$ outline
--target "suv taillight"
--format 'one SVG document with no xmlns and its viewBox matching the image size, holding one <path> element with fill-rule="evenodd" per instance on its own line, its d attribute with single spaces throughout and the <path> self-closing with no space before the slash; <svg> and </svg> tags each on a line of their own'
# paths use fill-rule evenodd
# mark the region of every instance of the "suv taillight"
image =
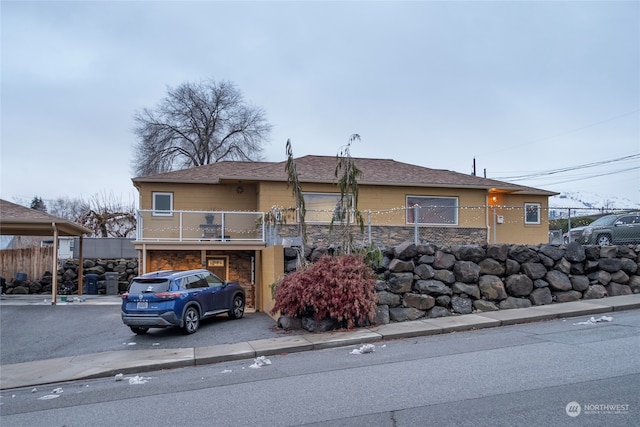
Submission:
<svg viewBox="0 0 640 427">
<path fill-rule="evenodd" d="M 180 293 L 176 292 L 162 292 L 158 293 L 154 293 L 155 297 L 162 299 L 172 299 L 180 297 Z"/>
</svg>

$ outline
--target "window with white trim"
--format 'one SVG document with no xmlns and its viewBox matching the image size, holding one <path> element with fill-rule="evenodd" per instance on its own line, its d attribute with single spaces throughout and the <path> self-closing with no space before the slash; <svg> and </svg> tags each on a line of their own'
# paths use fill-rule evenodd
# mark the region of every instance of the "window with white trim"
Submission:
<svg viewBox="0 0 640 427">
<path fill-rule="evenodd" d="M 340 194 L 332 193 L 303 193 L 306 209 L 305 222 L 310 223 L 330 223 L 334 218 L 334 222 L 340 222 L 344 215 L 340 212 L 338 206 L 340 199 Z M 354 218 L 353 212 L 350 212 L 350 222 L 353 222 Z"/>
<path fill-rule="evenodd" d="M 153 208 L 153 216 L 172 216 L 173 206 L 173 193 L 165 192 L 152 192 Z"/>
<path fill-rule="evenodd" d="M 407 208 L 406 213 L 406 224 L 414 224 L 416 223 L 414 206 L 418 206 L 417 213 L 417 220 L 418 224 L 433 225 L 458 225 L 458 197 L 418 196 L 406 196 L 406 203 Z"/>
<path fill-rule="evenodd" d="M 525 219 L 525 224 L 541 224 L 541 218 L 540 214 L 541 210 L 541 205 L 538 203 L 524 203 Z"/>
</svg>

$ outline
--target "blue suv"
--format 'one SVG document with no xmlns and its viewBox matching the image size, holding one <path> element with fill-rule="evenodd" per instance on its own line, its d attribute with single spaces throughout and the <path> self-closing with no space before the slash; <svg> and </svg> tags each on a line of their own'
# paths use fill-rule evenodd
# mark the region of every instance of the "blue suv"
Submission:
<svg viewBox="0 0 640 427">
<path fill-rule="evenodd" d="M 134 278 L 131 282 L 127 293 L 123 293 L 121 313 L 123 322 L 136 334 L 145 334 L 149 328 L 164 328 L 176 326 L 182 328 L 188 335 L 196 332 L 202 319 L 220 314 L 227 313 L 231 319 L 238 319 L 243 316 L 245 307 L 245 293 L 238 283 L 225 281 L 205 269 L 184 271 L 160 271 L 148 273 Z"/>
</svg>

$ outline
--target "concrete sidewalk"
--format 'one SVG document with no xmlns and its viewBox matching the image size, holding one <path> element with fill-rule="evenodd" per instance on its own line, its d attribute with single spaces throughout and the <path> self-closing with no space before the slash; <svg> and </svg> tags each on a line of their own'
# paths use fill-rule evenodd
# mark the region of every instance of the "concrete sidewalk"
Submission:
<svg viewBox="0 0 640 427">
<path fill-rule="evenodd" d="M 518 309 L 496 311 L 380 325 L 348 331 L 321 333 L 307 333 L 282 337 L 196 348 L 113 351 L 0 366 L 0 386 L 2 390 L 84 379 L 106 377 L 120 373 L 127 374 L 165 369 L 200 365 L 280 354 L 361 344 L 401 338 L 423 336 L 516 324 L 543 320 L 586 315 L 592 315 L 640 308 L 640 294 L 595 299 Z M 107 300 L 96 299 L 82 303 L 107 303 Z"/>
</svg>

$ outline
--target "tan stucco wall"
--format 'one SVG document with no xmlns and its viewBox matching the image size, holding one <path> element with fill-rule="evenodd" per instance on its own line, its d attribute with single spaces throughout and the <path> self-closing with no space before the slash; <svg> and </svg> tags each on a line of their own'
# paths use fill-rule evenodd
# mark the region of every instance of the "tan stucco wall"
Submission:
<svg viewBox="0 0 640 427">
<path fill-rule="evenodd" d="M 214 185 L 210 184 L 140 183 L 140 209 L 147 210 L 152 209 L 152 192 L 168 192 L 173 193 L 174 210 L 233 211 L 257 211 L 256 195 L 258 187 L 254 184 L 246 183 L 239 184 L 235 183 Z M 242 185 L 243 193 L 237 193 L 238 185 Z"/>
<path fill-rule="evenodd" d="M 495 204 L 495 213 L 499 216 L 503 216 L 504 220 L 503 224 L 495 224 L 495 233 L 493 229 L 493 208 L 490 208 L 489 217 L 489 225 L 491 229 L 488 235 L 489 242 L 494 243 L 505 243 L 534 244 L 547 243 L 549 239 L 548 200 L 547 196 L 503 195 L 498 195 Z M 539 203 L 541 207 L 540 220 L 540 224 L 525 224 L 524 218 L 525 214 L 524 207 L 525 203 Z"/>
<path fill-rule="evenodd" d="M 493 226 L 493 209 L 485 207 L 488 196 L 485 189 L 463 189 L 377 186 L 361 185 L 359 189 L 359 208 L 367 221 L 367 211 L 371 210 L 371 225 L 392 226 L 407 226 L 404 208 L 407 196 L 430 196 L 457 197 L 460 208 L 458 215 L 458 224 L 453 226 L 443 226 L 443 228 L 486 228 L 489 242 L 531 244 L 548 242 L 548 197 L 498 194 L 496 202 L 490 200 L 490 204 L 497 206 L 495 214 L 504 216 L 504 223 Z M 236 193 L 237 183 L 215 185 L 207 184 L 167 184 L 145 183 L 141 185 L 141 209 L 151 209 L 152 205 L 151 195 L 153 191 L 174 192 L 174 210 L 211 210 L 267 212 L 274 206 L 291 209 L 296 204 L 291 189 L 283 182 L 262 182 L 260 183 L 241 183 L 244 190 L 241 194 Z M 145 218 L 145 228 L 149 227 L 159 237 L 168 237 L 177 238 L 179 227 L 178 218 L 152 217 Z M 524 203 L 539 203 L 542 208 L 540 224 L 524 224 Z M 303 192 L 337 193 L 337 186 L 333 184 L 305 183 L 303 187 Z M 183 217 L 183 231 L 188 228 L 197 234 L 203 221 L 200 216 L 195 215 L 191 217 Z M 288 224 L 295 224 L 296 215 L 291 211 L 284 220 Z"/>
<path fill-rule="evenodd" d="M 238 183 L 214 185 L 208 184 L 181 184 L 169 183 L 165 184 L 149 183 L 142 183 L 140 189 L 140 202 L 141 210 L 151 210 L 153 206 L 152 193 L 157 192 L 173 193 L 173 210 L 178 211 L 219 211 L 256 212 L 256 185 L 243 183 L 241 193 L 237 193 Z M 182 215 L 164 216 L 155 216 L 150 212 L 143 212 L 142 215 L 145 237 L 153 235 L 158 238 L 193 238 L 204 237 L 202 226 L 205 222 L 204 214 L 197 213 L 186 213 Z M 260 220 L 258 216 L 242 215 L 227 215 L 225 225 L 225 235 L 235 235 L 232 237 L 250 237 L 251 232 L 259 233 L 255 226 Z M 216 218 L 214 223 L 221 224 L 220 218 Z M 212 233 L 214 238 L 218 237 L 219 233 Z"/>
<path fill-rule="evenodd" d="M 406 225 L 405 209 L 407 196 L 427 196 L 458 197 L 458 206 L 465 206 L 459 211 L 458 226 L 471 227 L 483 227 L 486 223 L 486 191 L 481 189 L 454 189 L 376 186 L 360 185 L 359 190 L 359 200 L 358 207 L 361 212 L 385 210 L 389 212 L 373 212 L 371 220 L 374 225 Z M 259 187 L 258 210 L 267 211 L 275 205 L 285 208 L 295 207 L 295 200 L 292 195 L 292 188 L 287 188 L 285 183 L 261 183 Z M 333 184 L 304 184 L 302 188 L 303 192 L 338 193 L 337 186 Z M 287 219 L 287 223 L 293 222 L 296 218 L 291 214 Z"/>
<path fill-rule="evenodd" d="M 267 314 L 277 320 L 279 314 L 272 315 L 270 312 L 274 305 L 274 301 L 272 297 L 271 285 L 284 276 L 284 251 L 282 245 L 277 245 L 264 248 L 261 252 L 262 257 L 259 290 L 258 294 L 257 309 Z"/>
</svg>

